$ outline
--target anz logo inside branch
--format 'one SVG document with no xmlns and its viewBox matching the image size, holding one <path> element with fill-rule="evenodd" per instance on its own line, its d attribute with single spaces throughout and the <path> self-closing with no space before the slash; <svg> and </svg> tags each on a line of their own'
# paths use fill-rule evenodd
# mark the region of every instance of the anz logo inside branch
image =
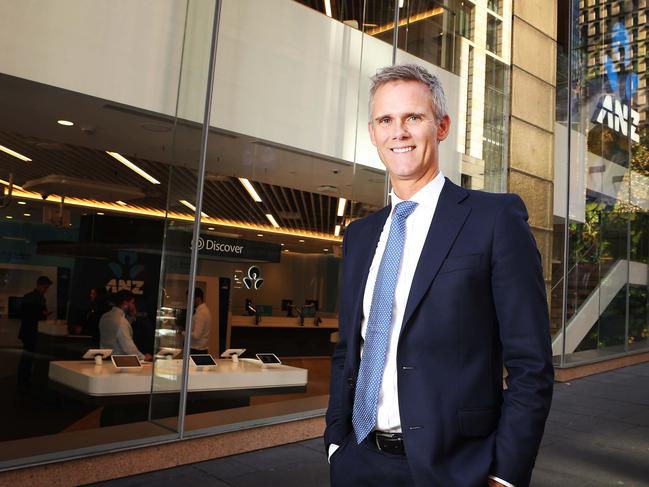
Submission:
<svg viewBox="0 0 649 487">
<path fill-rule="evenodd" d="M 607 93 L 600 98 L 592 118 L 592 122 L 606 126 L 610 129 L 624 136 L 628 136 L 634 142 L 640 142 L 638 131 L 640 119 L 639 113 L 630 107 L 633 97 L 638 88 L 638 75 L 632 69 L 632 49 L 628 31 L 622 24 L 618 23 L 613 27 L 611 42 L 611 51 L 613 58 L 605 54 L 604 63 L 606 69 Z"/>
<path fill-rule="evenodd" d="M 120 251 L 117 255 L 117 262 L 111 262 L 107 265 L 114 276 L 105 285 L 106 290 L 112 293 L 116 293 L 122 290 L 127 290 L 136 295 L 143 295 L 144 280 L 139 278 L 143 273 L 144 269 L 144 265 L 137 263 L 138 258 L 137 253 L 128 251 Z"/>
<path fill-rule="evenodd" d="M 252 290 L 258 290 L 262 287 L 264 280 L 261 276 L 261 271 L 259 267 L 255 266 L 251 266 L 248 270 L 247 276 L 243 278 L 243 282 L 246 288 Z"/>
</svg>

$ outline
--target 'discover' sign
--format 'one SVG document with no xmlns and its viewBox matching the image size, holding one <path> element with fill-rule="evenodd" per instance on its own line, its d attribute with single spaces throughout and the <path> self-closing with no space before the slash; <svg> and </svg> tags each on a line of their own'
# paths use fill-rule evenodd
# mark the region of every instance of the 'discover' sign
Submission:
<svg viewBox="0 0 649 487">
<path fill-rule="evenodd" d="M 251 261 L 276 262 L 280 262 L 281 250 L 281 246 L 277 244 L 215 236 L 204 234 L 200 234 L 198 241 L 198 246 L 199 256 L 204 257 L 224 258 Z M 188 232 L 171 231 L 168 235 L 171 250 L 187 252 L 191 249 L 192 239 L 192 234 Z"/>
</svg>

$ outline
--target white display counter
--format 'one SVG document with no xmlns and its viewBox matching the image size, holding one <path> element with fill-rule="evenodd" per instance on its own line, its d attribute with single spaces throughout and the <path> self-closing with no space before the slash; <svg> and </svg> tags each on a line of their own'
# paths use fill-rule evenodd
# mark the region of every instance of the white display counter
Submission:
<svg viewBox="0 0 649 487">
<path fill-rule="evenodd" d="M 145 364 L 139 369 L 120 371 L 114 367 L 110 360 L 105 360 L 100 366 L 91 361 L 55 361 L 50 363 L 49 379 L 86 395 L 96 397 L 149 394 L 154 380 L 154 392 L 175 392 L 179 390 L 182 371 L 182 360 L 161 360 L 156 361 L 155 375 L 152 374 L 153 364 Z M 217 361 L 218 366 L 211 368 L 202 368 L 190 367 L 188 392 L 247 391 L 251 395 L 258 389 L 271 389 L 304 388 L 308 380 L 308 370 L 284 365 L 265 368 L 255 359 L 240 359 L 237 365 L 228 359 Z"/>
</svg>

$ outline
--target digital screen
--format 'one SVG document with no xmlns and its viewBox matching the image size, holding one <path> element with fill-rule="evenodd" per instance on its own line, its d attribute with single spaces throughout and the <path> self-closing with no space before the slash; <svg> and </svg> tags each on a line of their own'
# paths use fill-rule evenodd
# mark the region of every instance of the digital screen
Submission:
<svg viewBox="0 0 649 487">
<path fill-rule="evenodd" d="M 193 354 L 189 355 L 196 366 L 212 366 L 216 365 L 216 363 L 210 354 Z"/>
<path fill-rule="evenodd" d="M 113 362 L 116 367 L 141 367 L 141 363 L 136 355 L 114 355 L 111 357 Z"/>
<path fill-rule="evenodd" d="M 278 357 L 274 354 L 270 353 L 259 353 L 261 354 L 256 354 L 256 357 L 264 364 L 281 364 L 281 362 Z"/>
</svg>

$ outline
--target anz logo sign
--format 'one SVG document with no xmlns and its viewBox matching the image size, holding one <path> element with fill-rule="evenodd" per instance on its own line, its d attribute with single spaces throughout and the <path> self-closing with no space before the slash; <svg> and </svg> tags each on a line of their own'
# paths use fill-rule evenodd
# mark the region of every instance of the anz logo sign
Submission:
<svg viewBox="0 0 649 487">
<path fill-rule="evenodd" d="M 242 279 L 246 288 L 252 290 L 258 290 L 262 287 L 264 280 L 261 276 L 261 269 L 256 266 L 251 266 L 248 270 L 247 276 Z"/>
<path fill-rule="evenodd" d="M 137 253 L 128 251 L 120 251 L 117 255 L 117 262 L 111 262 L 107 265 L 115 277 L 109 280 L 105 285 L 106 290 L 113 293 L 123 290 L 127 290 L 136 295 L 144 295 L 144 280 L 137 279 L 144 270 L 144 266 L 137 263 Z"/>
<path fill-rule="evenodd" d="M 611 95 L 605 95 L 599 102 L 597 109 L 593 118 L 593 122 L 606 125 L 607 127 L 624 136 L 630 135 L 631 140 L 637 143 L 640 141 L 637 131 L 639 126 L 640 118 L 640 113 L 630 108 L 629 105 L 623 104 L 619 99 L 615 98 Z"/>
<path fill-rule="evenodd" d="M 631 108 L 631 101 L 638 88 L 638 74 L 632 71 L 631 44 L 628 32 L 620 22 L 613 27 L 611 48 L 613 55 L 618 59 L 613 59 L 606 54 L 604 61 L 610 93 L 601 97 L 592 118 L 593 123 L 604 125 L 610 129 L 624 136 L 628 136 L 632 141 L 637 143 L 640 141 L 638 133 L 640 118 L 639 113 Z"/>
</svg>

